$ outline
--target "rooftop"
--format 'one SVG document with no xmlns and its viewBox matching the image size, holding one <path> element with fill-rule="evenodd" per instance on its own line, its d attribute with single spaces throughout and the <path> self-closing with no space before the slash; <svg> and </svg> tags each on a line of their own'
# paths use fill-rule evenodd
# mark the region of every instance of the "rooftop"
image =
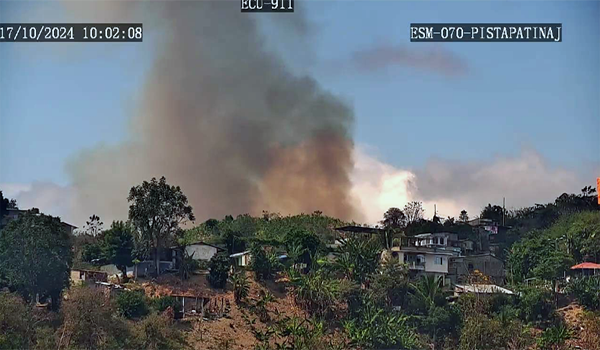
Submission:
<svg viewBox="0 0 600 350">
<path fill-rule="evenodd" d="M 515 293 L 505 288 L 492 284 L 473 284 L 471 285 L 455 285 L 456 288 L 460 290 L 460 292 L 464 292 L 482 294 L 507 294 L 511 295 L 515 294 Z"/>
<path fill-rule="evenodd" d="M 578 264 L 571 267 L 572 270 L 583 269 L 587 269 L 600 270 L 600 264 L 593 263 L 589 262 L 583 262 L 585 263 Z"/>
</svg>

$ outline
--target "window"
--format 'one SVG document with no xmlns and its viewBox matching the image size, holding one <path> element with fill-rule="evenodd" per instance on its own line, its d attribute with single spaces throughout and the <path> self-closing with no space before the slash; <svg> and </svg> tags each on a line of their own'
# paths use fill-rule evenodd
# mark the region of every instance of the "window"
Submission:
<svg viewBox="0 0 600 350">
<path fill-rule="evenodd" d="M 433 244 L 438 244 L 438 239 L 439 238 L 435 237 L 433 239 Z"/>
<path fill-rule="evenodd" d="M 443 257 L 435 257 L 435 264 L 438 265 L 443 265 Z"/>
<path fill-rule="evenodd" d="M 474 267 L 472 263 L 469 263 L 468 266 L 468 270 L 471 271 L 472 271 Z"/>
</svg>

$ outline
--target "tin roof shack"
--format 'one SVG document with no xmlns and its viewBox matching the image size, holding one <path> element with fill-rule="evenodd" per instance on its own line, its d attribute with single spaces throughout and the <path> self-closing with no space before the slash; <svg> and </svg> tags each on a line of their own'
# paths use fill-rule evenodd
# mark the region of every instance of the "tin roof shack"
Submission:
<svg viewBox="0 0 600 350">
<path fill-rule="evenodd" d="M 468 277 L 476 270 L 489 277 L 493 283 L 500 285 L 504 285 L 505 279 L 505 271 L 503 261 L 490 253 L 454 257 L 450 258 L 448 278 L 454 283 L 468 283 Z"/>
<path fill-rule="evenodd" d="M 249 266 L 251 257 L 251 255 L 250 251 L 245 251 L 243 252 L 235 253 L 230 255 L 230 259 L 234 260 L 234 264 L 232 265 L 239 267 L 244 267 Z"/>
<path fill-rule="evenodd" d="M 92 284 L 98 282 L 107 282 L 108 278 L 108 274 L 103 271 L 90 270 L 80 269 L 72 269 L 70 273 L 71 284 L 73 285 Z"/>
</svg>

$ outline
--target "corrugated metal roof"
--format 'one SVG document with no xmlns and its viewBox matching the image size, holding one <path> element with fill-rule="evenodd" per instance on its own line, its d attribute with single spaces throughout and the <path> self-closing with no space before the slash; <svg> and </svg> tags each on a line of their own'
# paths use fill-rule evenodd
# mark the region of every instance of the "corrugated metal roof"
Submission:
<svg viewBox="0 0 600 350">
<path fill-rule="evenodd" d="M 578 264 L 571 267 L 571 269 L 575 270 L 576 269 L 600 269 L 600 264 L 593 263 L 589 262 L 583 262 L 585 263 Z"/>
</svg>

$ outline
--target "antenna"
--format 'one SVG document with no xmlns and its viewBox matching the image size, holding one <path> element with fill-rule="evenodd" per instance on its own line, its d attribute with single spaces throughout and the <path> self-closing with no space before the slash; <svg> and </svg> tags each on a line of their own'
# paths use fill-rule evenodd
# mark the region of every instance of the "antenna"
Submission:
<svg viewBox="0 0 600 350">
<path fill-rule="evenodd" d="M 505 197 L 503 197 L 503 204 L 502 221 L 502 226 L 505 226 Z"/>
</svg>

